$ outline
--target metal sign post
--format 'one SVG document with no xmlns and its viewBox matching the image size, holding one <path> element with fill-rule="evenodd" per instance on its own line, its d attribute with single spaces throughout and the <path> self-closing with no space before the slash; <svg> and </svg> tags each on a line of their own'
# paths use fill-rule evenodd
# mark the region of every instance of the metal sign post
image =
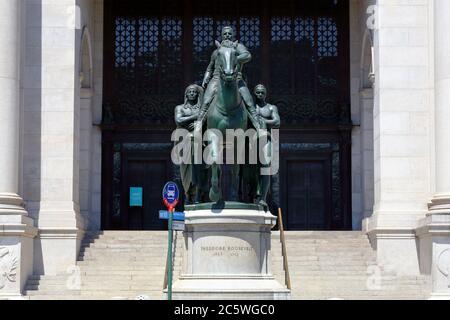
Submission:
<svg viewBox="0 0 450 320">
<path fill-rule="evenodd" d="M 168 254 L 167 258 L 168 272 L 168 300 L 172 300 L 172 289 L 173 267 L 173 227 L 173 214 L 176 206 L 179 200 L 179 190 L 177 185 L 173 182 L 169 182 L 164 186 L 162 194 L 163 198 L 163 202 L 167 208 L 169 213 L 168 226 Z"/>
</svg>

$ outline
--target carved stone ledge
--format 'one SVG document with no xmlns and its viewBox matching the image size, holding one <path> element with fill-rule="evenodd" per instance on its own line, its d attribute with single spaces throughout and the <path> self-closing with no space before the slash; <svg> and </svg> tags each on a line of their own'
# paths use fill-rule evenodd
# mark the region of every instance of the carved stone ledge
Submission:
<svg viewBox="0 0 450 320">
<path fill-rule="evenodd" d="M 450 215 L 450 195 L 448 194 L 436 194 L 431 200 L 428 204 L 429 212 L 429 214 L 442 213 L 446 213 Z"/>
<path fill-rule="evenodd" d="M 0 215 L 27 215 L 27 211 L 25 210 L 23 200 L 19 195 L 12 193 L 0 193 Z"/>
</svg>

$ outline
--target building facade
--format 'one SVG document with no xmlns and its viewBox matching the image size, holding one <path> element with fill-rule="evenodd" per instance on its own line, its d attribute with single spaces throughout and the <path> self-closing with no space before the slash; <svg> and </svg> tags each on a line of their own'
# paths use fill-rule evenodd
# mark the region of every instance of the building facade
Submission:
<svg viewBox="0 0 450 320">
<path fill-rule="evenodd" d="M 49 275 L 64 272 L 76 262 L 84 232 L 91 230 L 162 230 L 167 227 L 157 219 L 162 185 L 167 179 L 178 179 L 170 158 L 173 109 L 183 101 L 183 91 L 187 84 L 201 81 L 215 40 L 225 24 L 233 25 L 238 39 L 252 51 L 253 59 L 246 67 L 249 88 L 261 82 L 269 87 L 269 102 L 276 104 L 281 114 L 280 174 L 273 179 L 278 191 L 272 193 L 272 206 L 283 208 L 287 230 L 362 230 L 367 233 L 381 263 L 401 274 L 415 275 L 430 274 L 433 280 L 433 297 L 450 297 L 450 75 L 450 2 L 446 0 L 326 0 L 305 4 L 288 1 L 235 1 L 211 3 L 204 1 L 157 1 L 147 5 L 137 1 L 101 0 L 3 0 L 0 6 L 0 25 L 4 34 L 0 39 L 0 264 L 0 297 L 20 296 L 30 274 Z M 129 208 L 128 191 L 132 185 L 144 186 L 144 208 Z"/>
</svg>

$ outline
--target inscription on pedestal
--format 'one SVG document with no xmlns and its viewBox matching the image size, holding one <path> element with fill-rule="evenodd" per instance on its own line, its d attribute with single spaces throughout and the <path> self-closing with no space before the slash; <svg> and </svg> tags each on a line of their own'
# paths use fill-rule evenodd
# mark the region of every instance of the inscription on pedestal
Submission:
<svg viewBox="0 0 450 320">
<path fill-rule="evenodd" d="M 237 257 L 250 254 L 255 254 L 253 247 L 249 246 L 201 246 L 200 250 L 203 252 L 212 256 L 222 256 Z"/>
<path fill-rule="evenodd" d="M 194 251 L 196 252 L 194 262 L 194 273 L 207 274 L 216 274 L 229 273 L 233 274 L 254 273 L 261 273 L 261 267 L 260 246 L 259 239 L 252 239 L 247 235 L 241 235 L 240 237 L 233 238 L 225 236 L 215 235 L 202 237 L 194 241 Z"/>
</svg>

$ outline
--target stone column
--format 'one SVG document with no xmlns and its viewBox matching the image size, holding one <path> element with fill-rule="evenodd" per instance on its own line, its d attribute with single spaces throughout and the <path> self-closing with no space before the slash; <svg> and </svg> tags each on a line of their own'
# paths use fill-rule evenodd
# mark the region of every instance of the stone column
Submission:
<svg viewBox="0 0 450 320">
<path fill-rule="evenodd" d="M 1 4 L 0 17 L 0 29 L 2 33 L 0 40 L 0 169 L 1 173 L 0 178 L 0 270 L 5 270 L 5 273 L 0 274 L 0 296 L 16 296 L 20 295 L 28 276 L 32 273 L 33 243 L 33 238 L 36 234 L 32 219 L 27 216 L 27 212 L 24 208 L 22 199 L 19 195 L 19 174 L 20 100 L 19 96 L 20 80 L 20 68 L 21 14 L 22 0 L 3 0 Z"/>
<path fill-rule="evenodd" d="M 404 1 L 395 5 L 388 1 L 376 1 L 376 27 L 373 31 L 374 35 L 373 48 L 375 81 L 374 90 L 373 129 L 374 163 L 374 205 L 372 217 L 364 220 L 363 227 L 368 233 L 377 253 L 377 262 L 386 270 L 391 270 L 403 275 L 420 275 L 420 270 L 416 234 L 417 223 L 424 218 L 428 211 L 427 203 L 430 196 L 430 132 L 429 115 L 431 108 L 433 79 L 429 76 L 433 60 L 429 55 L 429 44 L 433 42 L 429 37 L 430 26 L 433 22 L 428 13 L 431 6 L 431 1 L 411 2 Z"/>
<path fill-rule="evenodd" d="M 422 268 L 426 273 L 431 272 L 433 285 L 433 297 L 441 297 L 450 298 L 450 55 L 450 18 L 450 0 L 434 0 L 434 17 L 435 37 L 434 41 L 435 51 L 435 122 L 434 126 L 435 134 L 435 193 L 429 204 L 429 212 L 426 218 L 422 220 L 421 225 L 418 229 L 418 233 L 421 238 L 421 254 Z"/>
<path fill-rule="evenodd" d="M 436 163 L 436 192 L 430 207 L 432 211 L 436 210 L 450 214 L 450 116 L 450 20 L 450 1 L 442 0 L 435 0 L 435 141 Z"/>
</svg>

